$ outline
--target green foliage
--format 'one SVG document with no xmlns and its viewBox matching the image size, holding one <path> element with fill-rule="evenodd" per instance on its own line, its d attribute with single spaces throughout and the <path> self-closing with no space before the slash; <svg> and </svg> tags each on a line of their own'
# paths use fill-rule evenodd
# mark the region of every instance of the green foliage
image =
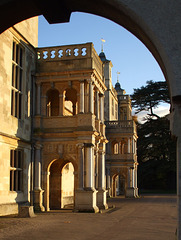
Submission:
<svg viewBox="0 0 181 240">
<path fill-rule="evenodd" d="M 138 171 L 138 184 L 139 188 L 146 189 L 163 189 L 167 190 L 176 188 L 176 143 L 171 137 L 169 126 L 169 120 L 165 117 L 161 117 L 157 115 L 153 112 L 154 108 L 158 107 L 161 102 L 170 103 L 169 94 L 166 82 L 159 82 L 147 81 L 147 85 L 137 89 L 134 89 L 134 92 L 132 96 L 132 105 L 136 112 L 137 113 L 144 111 L 149 111 L 146 118 L 146 122 L 143 124 L 138 123 L 138 160 L 139 164 Z"/>
<path fill-rule="evenodd" d="M 153 116 L 153 115 L 159 118 L 159 116 L 153 113 L 153 109 L 157 107 L 162 102 L 170 103 L 168 88 L 166 82 L 161 81 L 157 82 L 151 80 L 146 82 L 147 84 L 146 86 L 142 86 L 141 88 L 134 89 L 134 92 L 132 96 L 131 94 L 132 103 L 132 107 L 137 111 L 134 113 L 138 113 L 142 111 L 150 111 L 150 114 L 147 114 Z"/>
<path fill-rule="evenodd" d="M 140 188 L 145 189 L 176 189 L 176 143 L 171 137 L 169 129 L 169 120 L 165 117 L 157 119 L 149 119 L 145 124 L 139 124 L 138 129 L 138 160 L 139 164 L 138 173 L 139 179 L 138 184 Z"/>
</svg>

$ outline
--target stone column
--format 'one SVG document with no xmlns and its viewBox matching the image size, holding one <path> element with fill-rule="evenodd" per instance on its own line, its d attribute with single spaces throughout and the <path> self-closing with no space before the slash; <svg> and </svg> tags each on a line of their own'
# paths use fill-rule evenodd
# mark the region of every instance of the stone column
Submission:
<svg viewBox="0 0 181 240">
<path fill-rule="evenodd" d="M 42 196 L 43 190 L 41 188 L 41 147 L 43 147 L 39 144 L 36 144 L 35 147 L 35 176 L 34 193 L 34 205 L 35 211 L 44 211 L 44 208 L 42 204 Z"/>
<path fill-rule="evenodd" d="M 107 209 L 108 207 L 106 198 L 106 194 L 107 192 L 105 186 L 105 159 L 104 144 L 102 144 L 103 146 L 101 150 L 99 150 L 99 154 L 98 169 L 98 189 L 97 200 L 97 204 L 100 209 Z"/>
<path fill-rule="evenodd" d="M 135 196 L 138 197 L 139 196 L 138 192 L 137 181 L 137 165 L 134 170 L 134 174 L 135 178 L 134 176 L 135 182 L 135 187 L 134 185 L 135 189 Z"/>
<path fill-rule="evenodd" d="M 104 122 L 104 95 L 103 94 L 99 94 L 100 100 L 100 119 L 103 124 Z"/>
<path fill-rule="evenodd" d="M 99 118 L 100 113 L 99 108 L 99 93 L 100 92 L 96 91 L 96 117 L 97 121 L 100 117 Z"/>
<path fill-rule="evenodd" d="M 170 117 L 170 128 L 172 135 L 176 137 L 177 141 L 177 214 L 178 212 L 177 219 L 178 217 L 177 226 L 177 239 L 180 240 L 181 240 L 181 126 L 180 122 L 181 116 L 181 95 L 177 95 L 179 96 L 173 96 L 172 99 L 172 109 L 169 119 Z"/>
<path fill-rule="evenodd" d="M 59 94 L 59 116 L 63 116 L 64 110 L 64 94 Z"/>
<path fill-rule="evenodd" d="M 92 80 L 88 80 L 89 86 L 89 111 L 90 113 L 94 113 L 94 103 L 93 92 L 93 88 L 94 86 Z"/>
<path fill-rule="evenodd" d="M 129 168 L 128 169 L 128 178 L 127 178 L 128 180 L 126 192 L 126 197 L 133 198 L 135 197 L 135 189 L 133 185 L 134 184 L 133 179 L 134 178 L 133 175 L 133 167 Z"/>
<path fill-rule="evenodd" d="M 178 240 L 181 240 L 181 137 L 180 135 L 177 139 L 177 197 L 178 219 L 177 232 L 177 236 Z"/>
<path fill-rule="evenodd" d="M 75 210 L 79 211 L 80 212 L 98 212 L 99 210 L 98 206 L 97 208 L 96 198 L 97 192 L 94 187 L 94 170 L 93 161 L 94 155 L 93 157 L 94 145 L 91 143 L 86 143 L 88 144 L 84 144 L 85 148 L 85 186 L 83 190 L 79 189 L 76 191 L 75 192 L 76 196 L 75 197 Z M 80 183 L 81 184 L 82 184 L 81 180 Z"/>
<path fill-rule="evenodd" d="M 128 138 L 128 153 L 130 153 L 130 138 Z"/>
<path fill-rule="evenodd" d="M 41 83 L 37 83 L 37 98 L 36 107 L 37 111 L 36 112 L 37 115 L 41 115 Z"/>
<path fill-rule="evenodd" d="M 95 151 L 95 188 L 98 189 L 98 166 L 99 154 L 97 148 Z"/>
<path fill-rule="evenodd" d="M 134 142 L 134 138 L 132 138 L 132 153 L 134 154 L 135 153 L 134 150 L 134 145 L 135 147 Z"/>
<path fill-rule="evenodd" d="M 94 178 L 93 171 L 93 149 L 94 145 L 90 143 L 91 144 L 86 144 L 86 149 L 85 147 L 86 154 L 85 152 L 86 156 L 86 172 L 85 187 L 89 189 L 93 189 L 94 188 L 93 183 L 93 176 Z"/>
<path fill-rule="evenodd" d="M 110 176 L 110 166 L 107 166 L 106 171 L 106 188 L 108 192 L 107 191 L 107 196 L 110 197 L 111 197 L 111 189 Z"/>
<path fill-rule="evenodd" d="M 120 173 L 118 176 L 118 195 L 120 195 L 120 193 L 121 191 L 120 192 L 121 184 L 120 186 L 121 178 Z"/>
<path fill-rule="evenodd" d="M 78 188 L 79 190 L 83 190 L 84 184 L 84 145 L 83 143 L 79 143 L 78 145 L 77 143 L 78 149 Z"/>
<path fill-rule="evenodd" d="M 41 115 L 43 116 L 47 116 L 47 96 L 41 96 Z"/>
<path fill-rule="evenodd" d="M 80 109 L 79 113 L 84 113 L 84 80 L 81 80 L 80 83 Z"/>
</svg>

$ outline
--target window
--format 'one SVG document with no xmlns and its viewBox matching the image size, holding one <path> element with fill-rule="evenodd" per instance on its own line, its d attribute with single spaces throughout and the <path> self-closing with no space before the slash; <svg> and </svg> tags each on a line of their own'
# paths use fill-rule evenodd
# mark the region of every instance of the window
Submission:
<svg viewBox="0 0 181 240">
<path fill-rule="evenodd" d="M 118 143 L 114 143 L 113 146 L 113 154 L 118 154 L 119 153 L 118 150 Z"/>
<path fill-rule="evenodd" d="M 10 191 L 22 191 L 22 173 L 23 155 L 23 151 L 19 150 L 11 150 L 10 153 Z"/>
<path fill-rule="evenodd" d="M 114 117 L 114 99 L 112 97 L 112 114 Z"/>
<path fill-rule="evenodd" d="M 118 113 L 117 104 L 115 102 L 115 118 L 118 119 Z"/>
<path fill-rule="evenodd" d="M 11 100 L 11 115 L 18 118 L 19 119 L 21 119 L 22 115 L 22 90 L 23 72 L 23 50 L 21 46 L 15 42 L 13 42 L 12 57 L 12 81 Z"/>
</svg>

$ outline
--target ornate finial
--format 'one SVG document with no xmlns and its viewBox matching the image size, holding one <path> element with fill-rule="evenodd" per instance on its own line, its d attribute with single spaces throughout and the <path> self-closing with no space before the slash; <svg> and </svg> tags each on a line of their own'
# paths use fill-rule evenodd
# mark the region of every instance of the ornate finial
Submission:
<svg viewBox="0 0 181 240">
<path fill-rule="evenodd" d="M 101 39 L 101 43 L 102 41 L 101 48 L 101 52 L 103 52 L 103 43 L 105 43 L 105 41 L 102 37 Z"/>
<path fill-rule="evenodd" d="M 119 76 L 120 72 L 117 71 L 117 83 L 119 83 Z"/>
</svg>

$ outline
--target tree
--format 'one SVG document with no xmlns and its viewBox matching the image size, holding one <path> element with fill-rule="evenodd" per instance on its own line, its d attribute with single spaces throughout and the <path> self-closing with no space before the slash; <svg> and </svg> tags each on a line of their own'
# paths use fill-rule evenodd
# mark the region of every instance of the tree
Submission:
<svg viewBox="0 0 181 240">
<path fill-rule="evenodd" d="M 162 102 L 170 103 L 169 95 L 167 86 L 165 82 L 159 82 L 147 81 L 147 85 L 140 88 L 134 89 L 134 92 L 132 96 L 132 106 L 136 109 L 136 113 L 143 111 L 149 111 L 146 118 L 146 122 L 142 124 L 138 122 L 138 160 L 139 164 L 138 173 L 138 183 L 140 188 L 157 189 L 175 189 L 176 185 L 176 145 L 175 141 L 171 137 L 169 126 L 169 121 L 167 117 L 161 117 L 154 113 L 154 109 Z"/>
<path fill-rule="evenodd" d="M 159 116 L 153 112 L 153 109 L 157 107 L 162 102 L 169 103 L 170 105 L 169 93 L 168 88 L 166 82 L 161 81 L 157 82 L 151 80 L 146 82 L 147 84 L 146 86 L 142 86 L 141 88 L 134 89 L 134 92 L 132 96 L 131 94 L 132 102 L 132 107 L 136 110 L 136 114 L 142 111 L 150 111 L 150 113 L 148 113 L 148 116 L 154 116 L 158 118 L 159 118 Z"/>
</svg>

